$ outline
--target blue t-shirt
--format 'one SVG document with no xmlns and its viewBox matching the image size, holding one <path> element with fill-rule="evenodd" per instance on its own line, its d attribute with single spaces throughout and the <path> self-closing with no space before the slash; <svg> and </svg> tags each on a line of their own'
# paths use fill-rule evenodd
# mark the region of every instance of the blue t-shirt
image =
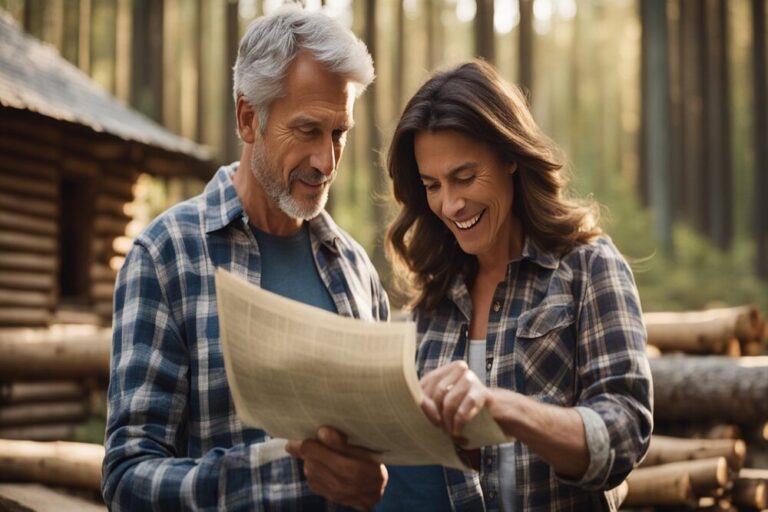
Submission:
<svg viewBox="0 0 768 512">
<path fill-rule="evenodd" d="M 307 221 L 295 234 L 287 236 L 278 236 L 266 233 L 253 226 L 251 228 L 256 238 L 259 248 L 261 259 L 261 288 L 288 298 L 335 313 L 337 309 L 329 292 L 322 280 L 317 269 L 313 255 Z"/>
<path fill-rule="evenodd" d="M 450 500 L 442 466 L 434 465 L 427 466 L 387 466 L 389 480 L 383 497 L 373 510 L 377 512 L 396 512 L 412 510 L 422 512 L 442 512 L 451 510 Z"/>
</svg>

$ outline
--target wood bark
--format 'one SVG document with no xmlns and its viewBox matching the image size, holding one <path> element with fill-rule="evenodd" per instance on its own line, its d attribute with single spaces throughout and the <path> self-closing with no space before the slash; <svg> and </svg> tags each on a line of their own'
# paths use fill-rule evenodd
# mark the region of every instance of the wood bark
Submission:
<svg viewBox="0 0 768 512">
<path fill-rule="evenodd" d="M 0 287 L 27 290 L 40 290 L 45 291 L 52 290 L 54 286 L 54 278 L 53 274 L 43 274 L 32 272 L 18 272 L 0 271 Z"/>
<path fill-rule="evenodd" d="M 0 407 L 0 427 L 5 427 L 67 422 L 77 422 L 86 418 L 88 414 L 88 403 L 81 399 L 72 401 L 59 401 L 44 403 L 24 403 L 7 405 Z"/>
<path fill-rule="evenodd" d="M 701 311 L 675 313 L 665 312 L 643 314 L 648 334 L 648 343 L 656 346 L 663 351 L 682 351 L 688 353 L 720 353 L 725 349 L 729 340 L 736 338 L 745 343 L 759 338 L 765 322 L 758 308 L 753 305 L 716 309 Z"/>
<path fill-rule="evenodd" d="M 7 252 L 2 251 L 0 254 L 0 269 L 5 270 L 27 270 L 40 271 L 48 273 L 54 273 L 57 269 L 57 262 L 55 256 L 51 255 L 31 254 L 24 252 L 19 253 Z"/>
<path fill-rule="evenodd" d="M 4 307 L 0 309 L 0 326 L 43 326 L 47 324 L 51 317 L 50 313 L 46 308 L 22 307 Z M 0 362 L 0 368 L 4 365 Z M 1 354 L 3 349 L 0 349 Z"/>
<path fill-rule="evenodd" d="M 54 182 L 48 182 L 32 178 L 27 178 L 15 175 L 0 173 L 0 190 L 7 192 L 20 194 L 37 198 L 54 199 L 58 196 L 58 185 Z"/>
<path fill-rule="evenodd" d="M 52 296 L 50 293 L 34 291 L 23 291 L 4 288 L 0 290 L 0 306 L 25 307 L 47 309 L 52 305 Z"/>
<path fill-rule="evenodd" d="M 6 211 L 0 211 L 0 228 L 8 229 L 14 231 L 20 231 L 26 233 L 33 233 L 54 236 L 58 235 L 58 224 L 55 217 L 43 218 L 26 214 Z"/>
<path fill-rule="evenodd" d="M 24 441 L 4 440 L 0 439 L 0 478 L 6 480 L 29 481 L 47 484 L 78 487 L 99 490 L 101 480 L 101 467 L 104 456 L 104 449 L 101 445 L 83 443 L 63 442 L 62 441 L 47 443 Z"/>
<path fill-rule="evenodd" d="M 655 401 L 654 415 L 657 421 L 699 421 L 704 420 L 730 422 L 743 425 L 764 423 L 768 418 L 768 356 L 733 358 L 722 356 L 668 356 L 649 360 L 653 378 Z"/>
<path fill-rule="evenodd" d="M 41 485 L 33 483 L 0 483 L 0 510 L 7 512 L 107 512 L 106 506 L 99 502 Z"/>
<path fill-rule="evenodd" d="M 691 506 L 695 504 L 690 476 L 686 473 L 679 473 L 663 478 L 657 478 L 652 474 L 644 473 L 649 470 L 638 469 L 632 472 L 627 479 L 628 489 L 627 495 L 623 505 L 629 507 L 638 507 L 660 505 L 676 505 Z"/>
<path fill-rule="evenodd" d="M 56 217 L 58 210 L 56 202 L 48 200 L 41 200 L 22 197 L 7 193 L 0 193 L 0 208 L 9 211 L 13 211 L 25 213 L 45 218 Z"/>
<path fill-rule="evenodd" d="M 762 479 L 756 479 L 742 478 L 740 475 L 734 482 L 732 493 L 733 504 L 742 507 L 747 507 L 760 510 L 768 508 L 768 480 Z"/>
<path fill-rule="evenodd" d="M 50 402 L 64 400 L 71 400 L 86 397 L 86 391 L 83 385 L 77 381 L 63 381 L 31 382 L 13 382 L 0 385 L 0 405 L 5 404 L 33 403 L 38 402 Z"/>
<path fill-rule="evenodd" d="M 108 378 L 111 347 L 111 335 L 106 330 L 103 334 L 74 337 L 52 337 L 48 339 L 33 340 L 15 339 L 0 339 L 0 373 L 6 380 L 46 380 L 62 378 L 93 377 Z"/>
<path fill-rule="evenodd" d="M 55 252 L 57 248 L 57 238 L 46 236 L 31 235 L 0 230 L 0 248 L 13 250 L 23 252 L 29 252 L 47 254 L 51 254 Z"/>
<path fill-rule="evenodd" d="M 725 457 L 731 470 L 738 471 L 743 466 L 746 455 L 746 445 L 742 439 L 690 439 L 657 435 L 654 435 L 651 440 L 649 450 L 641 466 L 646 467 L 681 461 L 703 459 L 718 457 Z"/>
<path fill-rule="evenodd" d="M 658 493 L 654 489 L 663 489 L 671 481 L 684 482 L 680 475 L 686 475 L 689 479 L 693 495 L 698 496 L 708 495 L 718 489 L 725 487 L 730 482 L 727 460 L 723 457 L 714 458 L 667 463 L 662 465 L 645 467 L 633 471 L 628 478 L 630 496 L 635 492 L 639 492 L 638 487 L 642 485 L 643 490 L 651 494 Z M 684 490 L 679 484 L 674 489 Z M 686 497 L 684 492 L 677 497 Z M 660 505 L 674 503 L 654 503 Z"/>
<path fill-rule="evenodd" d="M 44 424 L 31 426 L 11 427 L 0 427 L 0 439 L 38 441 L 51 441 L 72 439 L 81 423 L 58 423 L 56 424 Z"/>
</svg>

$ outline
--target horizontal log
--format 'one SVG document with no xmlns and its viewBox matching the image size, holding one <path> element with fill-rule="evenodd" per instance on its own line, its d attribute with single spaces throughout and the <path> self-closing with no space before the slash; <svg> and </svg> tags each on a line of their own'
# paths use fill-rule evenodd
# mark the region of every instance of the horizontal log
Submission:
<svg viewBox="0 0 768 512">
<path fill-rule="evenodd" d="M 108 195 L 128 201 L 133 201 L 134 193 L 133 191 L 135 180 L 128 178 L 123 178 L 107 175 L 100 176 L 98 183 L 98 195 Z"/>
<path fill-rule="evenodd" d="M 15 404 L 35 402 L 50 402 L 62 400 L 68 400 L 83 399 L 87 397 L 87 391 L 85 387 L 81 382 L 66 380 L 60 381 L 26 382 L 13 382 L 0 384 L 0 405 L 7 404 Z"/>
<path fill-rule="evenodd" d="M 0 326 L 40 326 L 47 325 L 51 316 L 47 308 L 21 307 L 0 307 Z M 0 363 L 1 368 L 3 363 Z"/>
<path fill-rule="evenodd" d="M 735 338 L 746 341 L 757 338 L 762 327 L 762 318 L 756 306 L 739 306 L 739 307 L 690 312 L 673 313 L 665 312 L 643 314 L 648 334 L 648 343 L 656 346 L 664 352 L 671 351 L 680 351 L 693 354 L 721 353 L 729 339 Z"/>
<path fill-rule="evenodd" d="M 0 510 L 10 512 L 107 512 L 107 508 L 100 501 L 88 496 L 88 494 L 95 494 L 95 491 L 86 491 L 84 496 L 76 496 L 70 492 L 56 489 L 35 483 L 0 483 Z"/>
<path fill-rule="evenodd" d="M 23 137 L 15 136 L 12 134 L 7 133 L 0 137 L 0 152 L 12 156 L 16 158 L 38 160 L 43 160 L 47 162 L 55 162 L 61 158 L 61 153 L 60 148 L 54 145 L 41 143 L 38 141 Z"/>
<path fill-rule="evenodd" d="M 90 266 L 90 277 L 93 282 L 108 282 L 114 284 L 117 276 L 117 272 L 110 267 L 109 265 L 96 263 Z"/>
<path fill-rule="evenodd" d="M 16 193 L 39 199 L 56 199 L 59 194 L 59 190 L 58 183 L 53 181 L 48 182 L 43 180 L 5 174 L 0 174 L 0 190 L 7 192 Z"/>
<path fill-rule="evenodd" d="M 658 435 L 654 435 L 651 440 L 650 447 L 641 467 L 654 466 L 674 462 L 721 457 L 725 457 L 731 470 L 737 471 L 743 466 L 746 455 L 746 445 L 743 440 L 721 439 L 690 439 Z"/>
<path fill-rule="evenodd" d="M 95 178 L 100 175 L 100 167 L 99 162 L 93 159 L 77 156 L 71 153 L 67 153 L 61 160 L 61 166 L 67 176 L 75 176 L 87 178 Z"/>
<path fill-rule="evenodd" d="M 68 423 L 44 424 L 31 426 L 11 427 L 0 427 L 0 439 L 28 440 L 33 441 L 53 441 L 74 439 L 78 429 L 82 426 L 82 422 L 77 423 Z"/>
<path fill-rule="evenodd" d="M 58 221 L 55 217 L 47 218 L 41 218 L 22 213 L 17 213 L 0 210 L 0 228 L 27 233 L 33 233 L 53 236 L 57 236 L 59 230 Z"/>
<path fill-rule="evenodd" d="M 25 253 L 0 251 L 0 270 L 25 270 L 42 271 L 48 273 L 55 273 L 58 269 L 58 264 L 57 259 L 54 255 Z"/>
<path fill-rule="evenodd" d="M 707 495 L 718 489 L 725 487 L 730 481 L 730 477 L 727 462 L 724 457 L 712 458 L 668 463 L 656 466 L 650 466 L 637 469 L 632 472 L 627 480 L 632 494 L 633 482 L 642 481 L 662 482 L 675 479 L 684 474 L 690 478 L 690 482 L 693 493 L 696 497 Z"/>
<path fill-rule="evenodd" d="M 55 280 L 55 276 L 51 273 L 23 272 L 13 272 L 12 271 L 0 271 L 0 287 L 25 290 L 49 291 L 54 289 Z"/>
<path fill-rule="evenodd" d="M 130 219 L 130 217 L 125 210 L 125 205 L 129 203 L 122 199 L 114 197 L 110 195 L 101 194 L 96 197 L 95 210 L 97 214 L 108 214 L 118 218 L 126 218 Z"/>
<path fill-rule="evenodd" d="M 730 422 L 742 425 L 765 423 L 768 419 L 768 356 L 733 358 L 722 356 L 692 356 L 672 357 L 668 356 L 649 360 L 653 378 L 655 407 L 654 416 L 658 422 L 673 421 L 713 421 Z"/>
<path fill-rule="evenodd" d="M 47 254 L 53 254 L 57 252 L 58 240 L 56 237 L 24 234 L 0 230 L 0 249 L 22 252 L 27 252 Z"/>
<path fill-rule="evenodd" d="M 127 218 L 117 218 L 103 215 L 99 215 L 94 220 L 94 233 L 101 235 L 121 236 L 125 234 L 126 228 L 131 219 Z"/>
<path fill-rule="evenodd" d="M 23 110 L 11 108 L 3 108 L 2 113 L 4 123 L 0 124 L 0 130 L 7 134 L 12 133 L 27 140 L 42 142 L 43 147 L 50 146 L 57 146 L 62 139 L 61 134 L 61 123 L 44 116 L 39 115 L 28 110 Z"/>
<path fill-rule="evenodd" d="M 86 336 L 66 336 L 35 340 L 23 339 L 0 339 L 0 373 L 6 380 L 48 380 L 52 379 L 89 377 L 108 378 L 111 347 L 111 331 L 103 328 L 99 334 Z"/>
<path fill-rule="evenodd" d="M 107 302 L 112 300 L 114 292 L 114 283 L 106 282 L 101 283 L 94 283 L 91 287 L 91 296 L 94 301 L 103 302 Z"/>
<path fill-rule="evenodd" d="M 0 173 L 5 175 L 16 176 L 34 177 L 47 182 L 55 182 L 59 175 L 57 171 L 56 166 L 51 163 L 43 162 L 28 158 L 14 156 L 6 153 L 0 153 Z"/>
<path fill-rule="evenodd" d="M 44 218 L 55 218 L 58 214 L 58 203 L 52 199 L 33 199 L 26 197 L 22 197 L 2 192 L 0 192 L 0 206 L 3 210 L 20 212 L 29 214 Z"/>
<path fill-rule="evenodd" d="M 71 401 L 59 401 L 44 403 L 24 403 L 0 406 L 0 427 L 4 427 L 67 422 L 77 422 L 86 418 L 89 412 L 87 402 L 81 399 Z"/>
<path fill-rule="evenodd" d="M 768 508 L 768 480 L 760 479 L 751 479 L 739 477 L 734 482 L 732 493 L 733 502 L 736 506 L 760 510 Z"/>
<path fill-rule="evenodd" d="M 87 309 L 80 309 L 60 308 L 52 315 L 51 322 L 53 324 L 75 324 L 82 325 L 84 324 L 99 325 L 100 323 L 99 315 L 91 307 Z"/>
<path fill-rule="evenodd" d="M 652 473 L 647 473 L 648 470 L 636 469 L 627 477 L 628 491 L 623 507 L 668 506 L 694 506 L 696 502 L 693 492 L 690 476 L 683 472 L 668 476 L 659 477 Z"/>
<path fill-rule="evenodd" d="M 2 288 L 0 291 L 0 306 L 29 307 L 36 309 L 44 309 L 47 311 L 51 306 L 53 302 L 53 296 L 50 292 L 30 291 L 24 291 Z"/>
<path fill-rule="evenodd" d="M 104 457 L 104 447 L 94 444 L 65 442 L 61 441 L 48 443 L 28 441 L 0 440 L 0 478 L 5 480 L 28 481 L 54 485 L 70 486 L 98 490 L 101 482 L 101 467 Z"/>
</svg>

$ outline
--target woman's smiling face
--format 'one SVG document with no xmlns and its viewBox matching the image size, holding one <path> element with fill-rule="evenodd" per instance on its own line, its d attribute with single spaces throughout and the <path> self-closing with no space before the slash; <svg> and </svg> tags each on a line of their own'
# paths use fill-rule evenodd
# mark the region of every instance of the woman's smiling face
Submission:
<svg viewBox="0 0 768 512">
<path fill-rule="evenodd" d="M 508 258 L 509 242 L 513 234 L 512 210 L 514 190 L 512 174 L 517 166 L 502 161 L 491 146 L 457 131 L 443 130 L 435 132 L 421 131 L 415 136 L 414 145 L 415 157 L 431 211 L 441 219 L 454 235 L 462 250 L 483 259 L 490 257 Z"/>
</svg>

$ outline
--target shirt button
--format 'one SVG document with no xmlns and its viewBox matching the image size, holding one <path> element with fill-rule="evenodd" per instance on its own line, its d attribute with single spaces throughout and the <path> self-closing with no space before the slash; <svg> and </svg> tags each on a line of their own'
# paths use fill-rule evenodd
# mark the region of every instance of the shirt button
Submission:
<svg viewBox="0 0 768 512">
<path fill-rule="evenodd" d="M 501 304 L 499 301 L 495 301 L 493 304 L 493 311 L 495 312 L 499 312 L 501 308 Z"/>
<path fill-rule="evenodd" d="M 496 496 L 496 492 L 494 491 L 490 491 L 488 494 L 489 499 L 494 500 Z"/>
<path fill-rule="evenodd" d="M 489 359 L 486 363 L 486 370 L 489 371 L 492 369 L 492 360 Z"/>
<path fill-rule="evenodd" d="M 492 465 L 493 460 L 491 456 L 487 456 L 485 460 L 485 464 L 488 466 Z"/>
</svg>

